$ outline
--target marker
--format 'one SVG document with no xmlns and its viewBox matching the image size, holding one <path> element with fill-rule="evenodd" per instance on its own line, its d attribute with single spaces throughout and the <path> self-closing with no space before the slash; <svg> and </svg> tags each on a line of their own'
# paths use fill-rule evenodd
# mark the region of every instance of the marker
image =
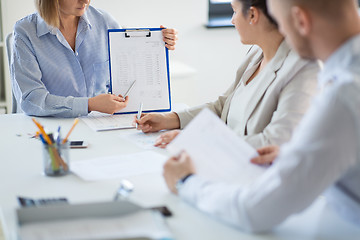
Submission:
<svg viewBox="0 0 360 240">
<path fill-rule="evenodd" d="M 129 88 L 126 92 L 123 97 L 125 99 L 133 88 L 135 84 L 136 80 L 134 81 L 133 82 Z"/>
<path fill-rule="evenodd" d="M 143 104 L 141 101 L 139 108 L 137 116 L 138 121 L 141 117 L 143 105 Z M 136 127 L 137 129 L 138 125 L 136 122 Z"/>
</svg>

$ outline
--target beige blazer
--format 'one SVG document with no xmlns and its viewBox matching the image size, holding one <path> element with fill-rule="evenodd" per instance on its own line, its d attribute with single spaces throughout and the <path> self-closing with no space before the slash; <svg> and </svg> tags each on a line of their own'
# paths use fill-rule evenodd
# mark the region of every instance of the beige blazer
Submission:
<svg viewBox="0 0 360 240">
<path fill-rule="evenodd" d="M 262 71 L 253 81 L 262 81 L 256 95 L 251 102 L 233 102 L 232 98 L 237 88 L 248 79 L 241 79 L 246 70 L 258 63 L 263 56 L 262 51 L 259 47 L 253 46 L 248 53 L 245 60 L 238 70 L 234 84 L 220 97 L 216 101 L 182 111 L 177 113 L 180 119 L 182 129 L 204 108 L 208 108 L 220 117 L 226 124 L 230 104 L 246 104 L 243 121 L 234 129 L 238 135 L 242 137 L 249 143 L 256 148 L 272 144 L 280 145 L 290 140 L 293 131 L 307 110 L 311 102 L 312 98 L 317 93 L 317 74 L 319 70 L 319 66 L 317 62 L 302 60 L 284 41 L 280 46 L 275 56 Z"/>
</svg>

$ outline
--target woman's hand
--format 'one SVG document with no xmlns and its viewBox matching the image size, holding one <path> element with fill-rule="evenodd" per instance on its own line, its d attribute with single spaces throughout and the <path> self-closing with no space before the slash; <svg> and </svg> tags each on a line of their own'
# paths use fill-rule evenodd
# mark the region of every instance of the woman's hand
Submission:
<svg viewBox="0 0 360 240">
<path fill-rule="evenodd" d="M 166 44 L 164 45 L 170 50 L 175 50 L 176 41 L 178 40 L 178 36 L 177 38 L 178 31 L 175 29 L 167 29 L 162 25 L 161 24 L 160 28 L 165 28 L 162 30 L 163 36 L 163 40 Z"/>
<path fill-rule="evenodd" d="M 181 179 L 190 174 L 194 174 L 197 172 L 196 171 L 191 158 L 190 157 L 187 153 L 183 152 L 180 156 L 176 157 L 173 157 L 167 160 L 167 161 L 164 165 L 164 170 L 163 175 L 165 179 L 166 183 L 168 187 L 173 193 L 177 194 L 176 183 Z"/>
<path fill-rule="evenodd" d="M 178 130 L 174 130 L 167 132 L 160 135 L 156 140 L 154 145 L 155 147 L 166 148 L 166 146 L 182 131 Z"/>
<path fill-rule="evenodd" d="M 119 111 L 127 106 L 129 99 L 127 96 L 125 99 L 120 95 L 117 96 L 112 94 L 101 94 L 99 95 L 88 99 L 88 111 L 97 111 L 110 114 L 114 114 L 114 113 Z"/>
<path fill-rule="evenodd" d="M 259 156 L 252 159 L 251 160 L 252 163 L 261 165 L 268 164 L 272 164 L 277 157 L 279 153 L 280 148 L 277 146 L 268 146 L 261 148 L 257 149 Z"/>
<path fill-rule="evenodd" d="M 173 129 L 180 128 L 180 122 L 179 118 L 177 114 L 172 112 L 173 113 L 154 113 L 142 114 L 141 119 L 136 119 L 138 118 L 134 117 L 134 124 L 138 124 L 137 130 L 141 130 L 145 133 L 151 132 L 155 132 L 166 129 Z"/>
</svg>

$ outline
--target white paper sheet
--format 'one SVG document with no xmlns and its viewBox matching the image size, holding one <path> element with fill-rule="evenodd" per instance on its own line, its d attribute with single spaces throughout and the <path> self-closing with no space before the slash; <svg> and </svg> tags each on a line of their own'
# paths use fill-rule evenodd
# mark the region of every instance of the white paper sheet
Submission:
<svg viewBox="0 0 360 240">
<path fill-rule="evenodd" d="M 122 114 L 114 115 L 97 112 L 92 112 L 87 116 L 81 117 L 81 120 L 85 122 L 92 130 L 97 131 L 103 131 L 121 129 L 126 129 L 133 128 L 132 123 L 134 119 L 135 114 Z"/>
<path fill-rule="evenodd" d="M 41 239 L 52 240 L 85 239 L 126 239 L 143 237 L 147 237 L 151 239 L 173 239 L 162 217 L 156 212 L 149 210 L 145 210 L 120 217 L 112 218 L 82 219 L 77 220 L 59 221 L 27 224 L 21 227 L 20 230 L 21 239 L 26 240 L 37 240 Z"/>
<path fill-rule="evenodd" d="M 111 179 L 122 178 L 126 177 L 151 173 L 162 173 L 163 165 L 167 158 L 167 157 L 158 153 L 151 151 L 146 151 L 144 152 L 136 153 L 132 154 L 120 155 L 104 157 L 87 160 L 71 162 L 70 168 L 72 172 L 79 176 L 81 178 L 86 181 L 94 181 Z"/>
<path fill-rule="evenodd" d="M 266 168 L 251 164 L 249 160 L 257 154 L 256 150 L 239 137 L 231 130 L 213 113 L 209 110 L 205 109 L 179 134 L 167 148 L 173 155 L 177 155 L 184 149 L 193 159 L 198 175 L 211 180 L 219 180 L 240 185 L 250 184 L 264 172 Z"/>
<path fill-rule="evenodd" d="M 126 134 L 122 133 L 119 137 L 127 141 L 129 141 L 135 144 L 139 147 L 148 150 L 153 150 L 158 148 L 154 146 L 156 140 L 163 132 L 148 133 L 144 133 L 140 131 L 136 131 L 138 132 L 124 133 Z"/>
<path fill-rule="evenodd" d="M 132 36 L 128 38 L 125 37 L 125 32 L 109 32 L 110 56 L 112 88 L 112 92 L 117 95 L 120 94 L 124 95 L 134 81 L 137 81 L 128 96 L 130 100 L 126 108 L 123 109 L 119 112 L 136 112 L 141 101 L 143 103 L 143 111 L 158 110 L 163 110 L 170 109 L 170 100 L 168 74 L 166 59 L 166 50 L 161 31 L 151 31 L 151 37 L 146 37 L 149 31 L 145 32 L 132 33 Z"/>
</svg>

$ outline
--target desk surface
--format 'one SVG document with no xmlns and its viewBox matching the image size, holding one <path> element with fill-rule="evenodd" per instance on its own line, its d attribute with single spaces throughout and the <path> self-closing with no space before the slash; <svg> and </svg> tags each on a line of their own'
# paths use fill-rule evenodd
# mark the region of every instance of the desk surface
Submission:
<svg viewBox="0 0 360 240">
<path fill-rule="evenodd" d="M 15 208 L 19 206 L 15 197 L 20 195 L 35 198 L 60 197 L 67 197 L 71 203 L 102 201 L 108 201 L 112 199 L 121 179 L 92 182 L 86 182 L 72 174 L 62 177 L 45 177 L 42 173 L 42 160 L 41 143 L 34 139 L 29 138 L 28 133 L 32 134 L 37 130 L 29 117 L 21 114 L 13 115 L 0 115 L 1 134 L 0 139 L 0 208 L 1 206 L 0 217 L 3 221 L 3 229 L 7 239 L 16 239 L 16 223 Z M 141 175 L 127 178 L 135 184 L 135 190 L 129 199 L 134 202 L 146 207 L 165 205 L 173 212 L 174 216 L 168 219 L 167 222 L 176 239 L 180 240 L 199 239 L 298 239 L 359 239 L 360 229 L 342 220 L 327 207 L 325 199 L 320 197 L 309 209 L 302 213 L 291 217 L 281 225 L 271 232 L 263 235 L 250 235 L 232 227 L 226 225 L 200 212 L 187 204 L 167 190 L 164 180 L 160 174 Z M 131 143 L 125 141 L 118 136 L 123 133 L 136 130 L 121 130 L 102 132 L 95 132 L 88 128 L 81 120 L 72 134 L 71 139 L 88 141 L 89 145 L 88 149 L 72 149 L 70 153 L 71 161 L 78 161 L 101 156 L 123 154 L 146 151 Z M 65 132 L 70 127 L 74 119 L 39 118 L 39 120 L 46 128 L 55 130 L 60 124 Z M 158 149 L 159 153 L 166 154 L 165 150 Z"/>
</svg>

